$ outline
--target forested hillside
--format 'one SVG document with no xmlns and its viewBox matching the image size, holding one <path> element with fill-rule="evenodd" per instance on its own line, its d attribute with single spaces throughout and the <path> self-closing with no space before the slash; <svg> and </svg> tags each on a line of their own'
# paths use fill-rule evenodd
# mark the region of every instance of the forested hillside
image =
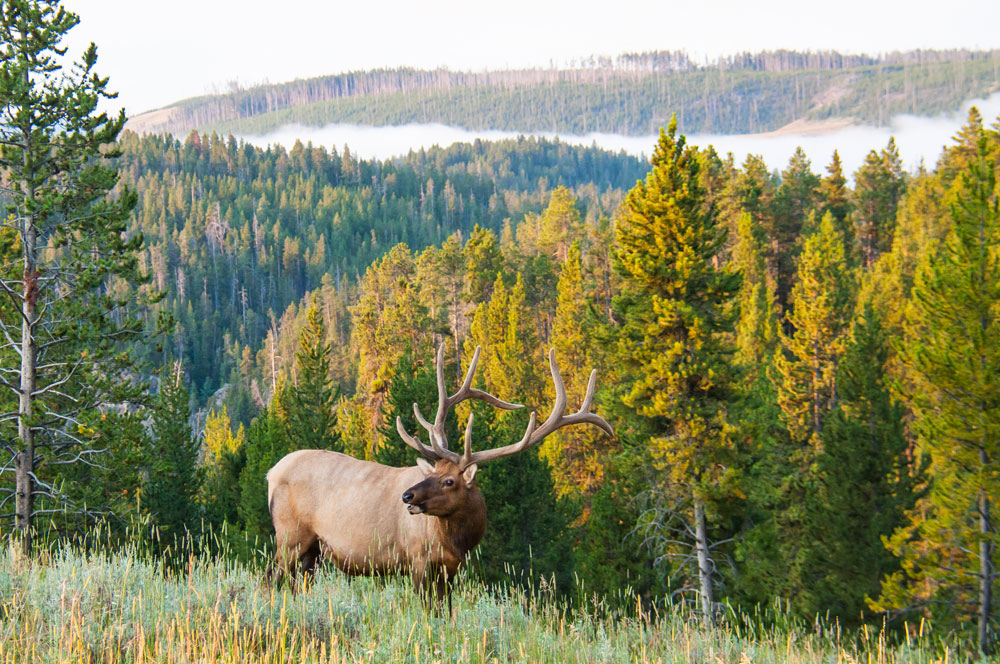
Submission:
<svg viewBox="0 0 1000 664">
<path fill-rule="evenodd" d="M 59 74 L 59 40 L 79 19 L 52 1 L 14 0 L 0 4 L 0 162 L 4 177 L 0 233 L 0 526 L 12 544 L 0 562 L 0 610 L 16 650 L 36 656 L 35 634 L 55 630 L 88 660 L 110 649 L 124 660 L 146 647 L 143 601 L 111 601 L 134 565 L 162 580 L 160 611 L 178 618 L 155 638 L 186 652 L 204 634 L 271 654 L 342 646 L 374 602 L 335 606 L 329 595 L 298 595 L 318 619 L 305 633 L 289 633 L 285 600 L 245 572 L 264 567 L 276 544 L 265 474 L 293 450 L 329 450 L 391 466 L 413 466 L 417 453 L 403 442 L 447 392 L 437 381 L 455 384 L 478 357 L 475 387 L 529 408 L 509 411 L 465 401 L 431 428 L 458 441 L 458 421 L 468 421 L 464 442 L 478 451 L 529 441 L 503 457 L 463 457 L 460 480 L 482 489 L 488 529 L 468 561 L 478 615 L 499 614 L 441 650 L 481 645 L 482 659 L 495 656 L 513 607 L 533 620 L 550 611 L 552 628 L 537 642 L 604 631 L 603 621 L 636 620 L 618 654 L 672 646 L 676 616 L 700 618 L 690 652 L 746 656 L 747 648 L 716 649 L 728 633 L 776 643 L 789 653 L 803 623 L 843 660 L 894 650 L 904 660 L 914 638 L 944 653 L 996 653 L 1000 467 L 1000 119 L 983 121 L 976 108 L 934 166 L 905 173 L 894 139 L 872 149 L 849 181 L 837 154 L 814 166 L 800 149 L 782 166 L 751 155 L 742 162 L 688 142 L 674 118 L 664 122 L 647 164 L 626 155 L 535 139 L 453 145 L 380 161 L 308 145 L 262 149 L 215 133 L 137 135 L 98 109 L 110 97 L 92 44 L 72 71 Z M 997 81 L 995 54 L 898 55 L 878 61 L 789 54 L 739 58 L 702 69 L 677 54 L 637 55 L 587 69 L 650 82 L 648 71 L 691 75 L 704 99 L 724 100 L 726 90 L 705 83 L 774 77 L 791 106 L 812 103 L 800 73 L 874 81 L 876 110 L 917 98 L 907 86 L 965 97 Z M 89 566 L 122 560 L 123 573 L 94 583 L 102 614 L 120 621 L 112 636 L 85 637 L 82 596 L 62 579 L 57 595 L 29 582 L 81 554 Z M 536 413 L 558 411 L 563 380 L 573 411 L 582 400 L 614 428 L 566 427 L 532 438 Z M 206 596 L 195 590 L 202 562 L 222 559 Z M 410 647 L 415 623 L 393 631 L 393 656 Z M 331 455 L 316 455 L 386 476 L 395 472 Z M 251 628 L 240 622 L 240 600 L 260 626 Z M 209 628 L 190 626 L 194 609 Z"/>
<path fill-rule="evenodd" d="M 202 399 L 226 382 L 233 362 L 245 347 L 256 351 L 290 305 L 326 283 L 341 294 L 339 329 L 346 335 L 349 326 L 346 310 L 367 267 L 401 242 L 415 250 L 441 243 L 454 233 L 467 240 L 478 226 L 500 235 L 506 221 L 542 211 L 555 187 L 569 187 L 589 222 L 611 215 L 623 194 L 645 171 L 639 159 L 594 148 L 580 148 L 541 139 L 455 145 L 446 149 L 435 148 L 388 161 L 357 160 L 349 153 L 298 144 L 288 151 L 278 146 L 263 150 L 234 140 L 192 133 L 184 142 L 165 137 L 124 135 L 122 181 L 140 194 L 135 228 L 144 234 L 143 264 L 153 278 L 153 287 L 167 294 L 162 306 L 178 321 L 170 352 L 183 362 Z M 338 381 L 353 385 L 353 375 L 339 374 Z"/>
<path fill-rule="evenodd" d="M 778 51 L 729 57 L 708 65 L 698 65 L 681 53 L 662 52 L 623 55 L 616 59 L 590 59 L 568 68 L 472 73 L 402 69 L 355 72 L 278 84 L 264 84 L 219 95 L 194 98 L 133 118 L 131 126 L 140 132 L 172 132 L 181 137 L 193 129 L 241 135 L 262 134 L 287 124 L 314 126 L 336 123 L 382 126 L 412 123 L 439 123 L 466 128 L 585 135 L 591 132 L 637 135 L 652 135 L 675 113 L 683 132 L 733 134 L 773 131 L 797 119 L 843 118 L 880 127 L 900 113 L 928 116 L 957 110 L 966 99 L 986 97 L 1000 89 L 1000 52 L 950 51 L 916 51 L 876 57 Z"/>
<path fill-rule="evenodd" d="M 580 399 L 590 367 L 599 369 L 598 409 L 617 428 L 615 440 L 591 430 L 561 430 L 535 450 L 486 466 L 478 477 L 489 505 L 491 527 L 475 568 L 488 580 L 529 568 L 566 585 L 574 573 L 599 594 L 629 584 L 645 597 L 698 597 L 707 613 L 720 598 L 746 607 L 783 597 L 796 615 L 829 614 L 850 625 L 872 616 L 908 616 L 915 606 L 944 626 L 993 616 L 976 608 L 983 578 L 993 584 L 993 440 L 995 388 L 996 282 L 997 257 L 996 165 L 1000 137 L 974 114 L 933 172 L 904 173 L 894 142 L 871 152 L 849 186 L 835 153 L 821 177 L 800 151 L 779 174 L 753 155 L 738 165 L 705 148 L 687 146 L 673 125 L 660 139 L 649 176 L 629 189 L 639 165 L 631 158 L 535 140 L 456 146 L 386 162 L 362 162 L 302 146 L 267 151 L 193 133 L 186 141 L 126 135 L 127 175 L 143 196 L 137 220 L 148 235 L 144 259 L 178 324 L 159 358 L 184 360 L 170 375 L 176 419 L 188 420 L 187 390 L 210 415 L 178 439 L 201 435 L 202 483 L 189 497 L 191 508 L 218 525 L 266 538 L 270 530 L 262 474 L 286 451 L 328 447 L 390 464 L 413 463 L 392 425 L 398 415 L 414 431 L 411 404 L 434 408 L 433 355 L 445 344 L 447 375 L 456 377 L 478 345 L 485 349 L 478 383 L 499 396 L 547 412 L 552 395 L 543 352 L 553 346 L 572 398 Z M 476 407 L 475 446 L 486 449 L 518 439 L 525 418 Z M 711 562 L 707 576 L 693 562 L 696 552 Z M 962 332 L 974 319 L 976 335 Z"/>
</svg>

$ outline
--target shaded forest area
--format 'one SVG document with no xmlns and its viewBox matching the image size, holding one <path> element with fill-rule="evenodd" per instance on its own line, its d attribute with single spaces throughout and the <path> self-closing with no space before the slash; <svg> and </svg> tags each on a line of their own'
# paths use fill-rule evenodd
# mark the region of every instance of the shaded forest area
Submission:
<svg viewBox="0 0 1000 664">
<path fill-rule="evenodd" d="M 614 59 L 592 58 L 573 63 L 570 68 L 473 73 L 403 69 L 354 72 L 277 84 L 263 84 L 222 94 L 195 98 L 134 118 L 132 126 L 143 132 L 169 132 L 185 136 L 190 130 L 260 136 L 290 123 L 312 126 L 340 123 L 380 126 L 413 123 L 440 123 L 472 130 L 488 129 L 585 135 L 591 132 L 651 136 L 675 113 L 682 132 L 734 134 L 773 131 L 797 119 L 845 118 L 882 127 L 899 113 L 927 116 L 955 111 L 968 99 L 986 97 L 1000 89 L 1000 53 L 957 50 L 895 53 L 876 57 L 782 51 L 731 56 L 703 66 L 676 52 L 626 54 Z"/>
</svg>

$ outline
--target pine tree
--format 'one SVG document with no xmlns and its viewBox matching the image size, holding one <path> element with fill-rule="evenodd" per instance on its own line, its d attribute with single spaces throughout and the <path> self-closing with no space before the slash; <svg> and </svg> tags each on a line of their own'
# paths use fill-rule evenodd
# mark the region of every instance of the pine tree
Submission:
<svg viewBox="0 0 1000 664">
<path fill-rule="evenodd" d="M 569 394 L 584 394 L 591 370 L 596 368 L 593 359 L 596 354 L 591 347 L 594 338 L 592 318 L 588 314 L 588 302 L 583 290 L 580 245 L 574 242 L 570 247 L 558 281 L 555 316 L 553 321 L 552 344 L 558 358 L 560 370 Z M 603 481 L 603 460 L 607 453 L 607 437 L 593 427 L 568 427 L 556 431 L 542 442 L 539 453 L 550 465 L 559 496 L 574 494 L 590 495 Z"/>
<path fill-rule="evenodd" d="M 538 249 L 543 253 L 561 263 L 567 260 L 568 252 L 574 237 L 578 236 L 581 223 L 579 212 L 576 207 L 576 202 L 568 189 L 562 185 L 552 191 L 548 205 L 539 217 Z"/>
<path fill-rule="evenodd" d="M 396 426 L 396 417 L 401 418 L 406 431 L 420 431 L 421 427 L 416 420 L 413 409 L 413 403 L 419 404 L 422 413 L 434 413 L 437 406 L 438 392 L 434 365 L 423 358 L 418 358 L 408 351 L 401 355 L 394 372 L 394 377 L 384 406 L 383 423 L 383 440 L 375 452 L 372 460 L 383 464 L 398 467 L 415 465 L 417 453 L 399 439 Z M 457 440 L 458 432 L 447 431 L 448 440 Z M 453 422 L 453 418 L 448 421 L 449 427 Z M 446 369 L 445 376 L 450 375 Z"/>
<path fill-rule="evenodd" d="M 756 233 L 760 233 L 770 281 L 776 289 L 779 271 L 777 262 L 778 250 L 777 207 L 776 203 L 777 191 L 776 178 L 771 174 L 762 158 L 756 155 L 748 155 L 740 169 L 732 169 L 721 198 L 720 209 L 728 231 L 729 243 L 735 243 L 739 237 L 738 227 L 744 214 L 750 215 L 750 222 Z"/>
<path fill-rule="evenodd" d="M 779 401 L 784 412 L 789 430 L 795 439 L 804 443 L 811 440 L 816 444 L 824 426 L 824 418 L 837 404 L 836 366 L 844 350 L 851 306 L 855 293 L 854 279 L 845 258 L 842 238 L 837 230 L 832 215 L 826 214 L 818 231 L 806 240 L 798 268 L 798 278 L 792 292 L 792 309 L 786 316 L 794 331 L 789 335 L 782 334 L 782 348 L 776 358 L 776 367 L 780 378 Z"/>
<path fill-rule="evenodd" d="M 983 654 L 993 651 L 995 643 L 993 620 L 995 599 L 997 534 L 994 506 L 1000 498 L 1000 309 L 1000 215 L 996 167 L 989 135 L 981 130 L 976 145 L 976 158 L 969 161 L 957 180 L 960 192 L 951 209 L 952 227 L 943 243 L 931 243 L 919 267 L 907 311 L 900 360 L 903 373 L 902 392 L 913 413 L 918 449 L 929 460 L 929 491 L 910 514 L 910 524 L 896 532 L 888 543 L 892 552 L 903 559 L 903 570 L 886 578 L 878 607 L 898 609 L 924 605 L 939 622 L 959 627 L 971 619 L 978 621 L 977 642 Z"/>
<path fill-rule="evenodd" d="M 807 614 L 828 611 L 846 624 L 857 622 L 866 608 L 866 597 L 877 597 L 882 577 L 899 569 L 899 561 L 886 550 L 882 541 L 903 524 L 905 511 L 913 507 L 920 470 L 915 468 L 909 453 L 909 442 L 904 434 L 905 411 L 901 403 L 891 394 L 885 369 L 889 355 L 889 342 L 880 317 L 870 302 L 865 301 L 849 332 L 844 355 L 837 368 L 838 407 L 828 419 L 823 438 L 823 451 L 818 461 L 821 499 L 813 516 L 816 543 L 814 571 L 809 581 L 814 601 L 806 610 Z"/>
<path fill-rule="evenodd" d="M 406 245 L 400 244 L 395 246 L 384 256 L 369 267 L 361 281 L 358 302 L 349 309 L 352 316 L 351 345 L 358 354 L 356 399 L 367 420 L 365 430 L 372 434 L 370 439 L 352 442 L 365 444 L 365 456 L 370 457 L 379 444 L 383 423 L 381 419 L 385 397 L 393 378 L 392 372 L 402 354 L 408 350 L 417 352 L 426 346 L 430 336 L 426 310 L 419 298 L 419 286 L 416 282 L 416 266 L 412 255 Z"/>
<path fill-rule="evenodd" d="M 245 450 L 246 435 L 244 427 L 240 424 L 235 434 L 225 404 L 221 411 L 208 413 L 203 438 L 205 457 L 202 469 L 204 479 L 198 502 L 203 506 L 206 523 L 217 537 L 222 533 L 224 526 L 233 526 L 239 522 L 240 487 L 239 476 L 245 463 Z"/>
<path fill-rule="evenodd" d="M 267 487 L 266 474 L 281 458 L 295 449 L 294 438 L 290 435 L 287 402 L 288 396 L 287 387 L 281 381 L 267 410 L 253 420 L 246 436 L 246 461 L 239 478 L 240 490 L 239 517 L 248 535 L 267 540 L 274 531 L 267 502 Z"/>
<path fill-rule="evenodd" d="M 795 277 L 795 262 L 799 238 L 807 219 L 819 202 L 820 179 L 811 170 L 811 163 L 802 149 L 798 147 L 791 157 L 787 168 L 783 171 L 775 202 L 776 210 L 776 234 L 772 241 L 776 242 L 777 292 L 780 301 L 785 303 Z"/>
<path fill-rule="evenodd" d="M 832 215 L 840 232 L 844 238 L 846 254 L 850 257 L 853 253 L 854 241 L 853 227 L 851 225 L 851 193 L 847 186 L 847 180 L 844 174 L 841 160 L 838 151 L 834 150 L 831 162 L 827 167 L 827 175 L 821 179 L 818 193 L 820 202 L 819 213 L 821 217 L 828 212 Z"/>
<path fill-rule="evenodd" d="M 823 217 L 818 231 L 806 239 L 798 266 L 798 277 L 791 294 L 792 310 L 785 316 L 793 330 L 791 334 L 780 334 L 781 344 L 775 358 L 774 373 L 778 388 L 778 401 L 789 436 L 767 451 L 774 457 L 768 464 L 775 474 L 764 479 L 772 491 L 769 523 L 762 527 L 758 546 L 768 551 L 767 562 L 759 563 L 756 573 L 765 575 L 771 588 L 769 592 L 789 599 L 797 613 L 806 615 L 819 609 L 824 595 L 814 583 L 823 553 L 818 536 L 823 527 L 822 477 L 816 468 L 823 456 L 826 430 L 840 399 L 837 381 L 837 367 L 843 357 L 854 294 L 853 276 L 847 265 L 843 242 L 832 215 L 828 213 Z"/>
<path fill-rule="evenodd" d="M 430 318 L 434 321 L 434 328 L 443 331 L 450 330 L 456 356 L 460 351 L 462 338 L 466 331 L 467 322 L 465 315 L 464 285 L 466 268 L 461 233 L 456 231 L 442 243 L 441 248 L 429 247 L 422 252 L 417 260 L 418 278 L 421 288 L 421 300 L 428 304 Z M 440 300 L 440 311 L 435 311 L 435 304 Z"/>
<path fill-rule="evenodd" d="M 712 208 L 706 210 L 699 182 L 696 154 L 676 132 L 675 118 L 661 134 L 652 159 L 652 171 L 628 193 L 618 231 L 618 269 L 623 277 L 623 291 L 618 301 L 618 318 L 622 323 L 620 357 L 635 379 L 623 402 L 654 431 L 649 443 L 655 457 L 667 471 L 660 481 L 662 491 L 682 497 L 690 507 L 688 527 L 696 534 L 693 550 L 697 559 L 701 608 L 707 621 L 714 615 L 713 563 L 708 541 L 707 512 L 713 499 L 728 488 L 734 467 L 734 451 L 728 435 L 726 414 L 731 379 L 724 334 L 731 330 L 731 300 L 739 287 L 739 275 L 727 268 L 717 269 L 715 261 L 725 242 L 725 231 L 717 225 Z"/>
<path fill-rule="evenodd" d="M 475 303 L 485 302 L 492 293 L 492 287 L 498 275 L 503 269 L 503 257 L 495 234 L 491 230 L 480 228 L 477 224 L 464 247 L 466 270 L 466 292 L 469 299 Z"/>
<path fill-rule="evenodd" d="M 127 188 L 109 197 L 119 178 L 106 160 L 120 155 L 113 145 L 126 120 L 123 111 L 114 119 L 97 110 L 102 100 L 113 98 L 104 79 L 94 72 L 98 50 L 92 43 L 72 68 L 64 68 L 62 39 L 80 20 L 51 0 L 13 0 L 0 7 L 0 164 L 4 171 L 3 227 L 12 232 L 0 285 L 18 311 L 5 310 L 0 326 L 13 352 L 0 355 L 5 385 L 19 396 L 17 405 L 3 412 L 0 436 L 9 442 L 16 486 L 2 488 L 14 494 L 15 529 L 26 552 L 31 546 L 31 529 L 36 515 L 50 512 L 35 502 L 55 499 L 59 509 L 71 509 L 70 495 L 54 486 L 53 463 L 95 461 L 100 449 L 86 433 L 101 404 L 138 399 L 143 387 L 120 380 L 133 365 L 123 343 L 138 336 L 139 324 L 130 314 L 128 304 L 137 294 L 124 284 L 145 284 L 135 259 L 143 236 L 126 233 L 126 220 L 137 199 Z"/>
<path fill-rule="evenodd" d="M 737 241 L 732 253 L 732 266 L 740 271 L 742 278 L 737 301 L 739 306 L 739 317 L 736 329 L 736 360 L 747 371 L 747 378 L 752 384 L 760 376 L 766 373 L 766 368 L 772 361 L 778 340 L 775 286 L 767 270 L 765 254 L 765 238 L 762 229 L 748 213 L 743 213 L 737 225 Z"/>
<path fill-rule="evenodd" d="M 564 532 L 569 520 L 557 498 L 548 465 L 539 457 L 538 448 L 531 448 L 518 454 L 483 466 L 477 475 L 477 480 L 485 498 L 491 526 L 478 549 L 481 574 L 491 582 L 506 578 L 505 565 L 522 575 L 530 570 L 545 576 L 558 572 L 560 583 L 569 582 L 572 571 L 567 564 L 569 542 Z M 494 283 L 492 297 L 476 309 L 465 346 L 465 366 L 470 361 L 477 345 L 482 347 L 477 378 L 489 392 L 503 399 L 525 404 L 528 410 L 547 412 L 549 394 L 543 397 L 540 373 L 543 366 L 536 332 L 527 315 L 524 284 L 520 276 L 509 290 L 499 275 Z M 483 449 L 507 444 L 523 435 L 527 420 L 526 412 L 499 412 L 492 406 L 478 402 L 464 402 L 457 407 L 457 422 L 465 421 L 471 408 L 475 415 L 473 445 Z"/>
<path fill-rule="evenodd" d="M 169 544 L 183 536 L 186 530 L 193 530 L 198 520 L 197 496 L 200 489 L 201 475 L 199 468 L 199 442 L 193 436 L 190 424 L 189 393 L 184 385 L 182 369 L 178 361 L 163 367 L 160 372 L 159 387 L 152 414 L 153 462 L 149 475 L 146 509 L 153 515 L 160 530 L 161 540 Z"/>
<path fill-rule="evenodd" d="M 207 415 L 203 437 L 204 455 L 205 453 L 204 466 L 210 466 L 227 454 L 232 454 L 238 452 L 244 443 L 245 433 L 242 423 L 234 435 L 232 429 L 232 422 L 228 414 L 227 406 L 223 405 L 222 409 L 217 412 L 213 410 Z"/>
<path fill-rule="evenodd" d="M 887 147 L 878 154 L 873 150 L 867 155 L 864 162 L 855 174 L 854 202 L 856 234 L 859 242 L 864 267 L 871 267 L 877 258 L 891 247 L 895 229 L 897 207 L 906 187 L 906 180 L 894 139 L 890 138 Z"/>
<path fill-rule="evenodd" d="M 335 404 L 338 397 L 338 390 L 333 386 L 330 374 L 330 362 L 331 348 L 326 339 L 328 335 L 315 296 L 307 311 L 307 321 L 299 336 L 299 348 L 296 354 L 296 384 L 290 394 L 289 425 L 295 435 L 297 449 L 322 449 L 342 451 L 336 428 Z"/>
</svg>

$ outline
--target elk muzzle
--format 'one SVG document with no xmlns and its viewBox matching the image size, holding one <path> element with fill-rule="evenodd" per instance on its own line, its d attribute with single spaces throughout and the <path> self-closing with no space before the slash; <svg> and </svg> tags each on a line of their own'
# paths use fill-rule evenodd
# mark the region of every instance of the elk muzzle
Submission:
<svg viewBox="0 0 1000 664">
<path fill-rule="evenodd" d="M 402 496 L 403 503 L 407 505 L 407 511 L 411 514 L 419 514 L 426 511 L 425 505 L 418 501 L 414 502 L 417 498 L 414 491 L 418 490 L 419 484 L 405 491 Z"/>
</svg>

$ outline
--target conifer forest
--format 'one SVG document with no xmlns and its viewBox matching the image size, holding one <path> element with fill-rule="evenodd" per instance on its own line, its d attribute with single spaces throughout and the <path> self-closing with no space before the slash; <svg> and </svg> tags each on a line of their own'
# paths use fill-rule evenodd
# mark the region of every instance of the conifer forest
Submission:
<svg viewBox="0 0 1000 664">
<path fill-rule="evenodd" d="M 516 455 L 483 465 L 474 478 L 485 499 L 488 526 L 455 592 L 460 614 L 488 600 L 499 602 L 499 629 L 476 627 L 466 645 L 439 645 L 438 661 L 546 661 L 504 641 L 504 610 L 551 626 L 550 639 L 574 618 L 596 633 L 638 624 L 618 655 L 562 651 L 552 661 L 811 661 L 803 655 L 741 660 L 697 650 L 677 659 L 630 649 L 671 614 L 684 611 L 691 629 L 742 635 L 793 624 L 835 648 L 902 648 L 932 632 L 927 652 L 878 661 L 978 661 L 998 652 L 1000 507 L 1000 120 L 972 111 L 936 162 L 907 171 L 894 140 L 872 148 L 856 172 L 846 172 L 836 151 L 816 164 L 800 149 L 783 165 L 687 143 L 684 128 L 758 131 L 803 116 L 836 116 L 793 101 L 846 72 L 875 71 L 875 88 L 940 85 L 962 61 L 954 102 L 996 90 L 997 53 L 916 53 L 873 58 L 775 52 L 696 67 L 681 53 L 634 54 L 558 76 L 543 70 L 473 75 L 381 70 L 239 92 L 184 107 L 209 131 L 141 133 L 125 128 L 126 115 L 103 111 L 115 91 L 91 46 L 65 66 L 57 50 L 79 18 L 52 0 L 0 2 L 0 536 L 0 660 L 43 660 L 28 644 L 49 638 L 43 612 L 28 615 L 33 596 L 68 605 L 67 591 L 38 586 L 66 560 L 115 566 L 118 554 L 149 562 L 157 583 L 189 584 L 217 564 L 260 585 L 276 548 L 265 473 L 290 451 L 320 448 L 395 467 L 415 466 L 418 456 L 396 430 L 423 433 L 413 408 L 432 414 L 439 403 L 435 358 L 443 346 L 443 373 L 454 390 L 480 347 L 475 387 L 527 408 L 509 411 L 466 401 L 443 424 L 452 441 L 460 441 L 469 413 L 473 451 L 517 443 L 535 410 L 541 420 L 556 400 L 547 357 L 552 348 L 574 413 L 597 372 L 593 409 L 614 428 L 564 427 Z M 307 114 L 366 102 L 363 85 L 384 96 L 385 124 L 406 120 L 422 94 L 444 109 L 458 96 L 502 114 L 521 95 L 572 94 L 610 129 L 659 131 L 650 159 L 533 137 L 426 148 L 388 159 L 362 159 L 345 146 L 256 147 L 227 133 L 225 122 L 281 123 L 281 103 Z M 170 630 L 123 617 L 117 642 L 80 640 L 53 661 L 179 661 L 145 651 Z M 288 636 L 288 648 L 325 648 L 258 661 L 335 661 L 327 629 L 361 639 L 367 613 L 336 618 Z M 653 116 L 689 88 L 717 100 L 760 92 L 758 115 L 693 117 L 689 106 Z M 866 93 L 864 75 L 844 96 L 871 122 L 900 109 Z M 331 563 L 293 601 L 328 606 L 323 584 L 339 573 Z M 549 122 L 556 109 L 527 101 L 541 116 L 525 132 Z M 239 630 L 262 653 L 277 638 Z M 399 652 L 417 662 L 406 624 Z M 552 127 L 583 118 L 570 104 Z M 395 596 L 391 582 L 369 592 Z"/>
</svg>

